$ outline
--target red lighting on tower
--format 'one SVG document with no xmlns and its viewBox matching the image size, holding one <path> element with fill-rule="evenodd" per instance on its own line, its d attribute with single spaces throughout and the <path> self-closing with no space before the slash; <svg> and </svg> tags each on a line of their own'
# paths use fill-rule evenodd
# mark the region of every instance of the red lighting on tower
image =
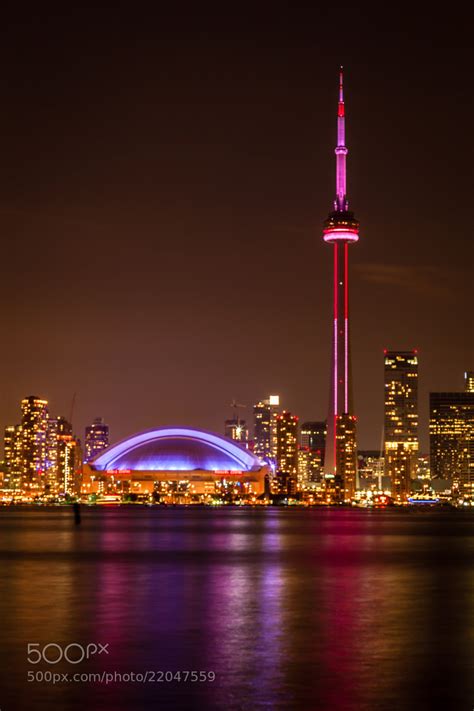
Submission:
<svg viewBox="0 0 474 711">
<path fill-rule="evenodd" d="M 339 500 L 349 499 L 355 491 L 357 458 L 355 417 L 353 411 L 351 379 L 349 325 L 349 299 L 348 276 L 349 264 L 348 247 L 359 240 L 359 222 L 349 210 L 346 189 L 346 159 L 348 152 L 345 141 L 345 110 L 343 84 L 343 70 L 341 66 L 339 77 L 339 95 L 337 119 L 336 172 L 336 196 L 333 210 L 324 223 L 323 238 L 325 242 L 333 245 L 334 276 L 333 293 L 333 333 L 331 391 L 327 429 L 327 438 L 325 460 L 325 475 Z"/>
</svg>

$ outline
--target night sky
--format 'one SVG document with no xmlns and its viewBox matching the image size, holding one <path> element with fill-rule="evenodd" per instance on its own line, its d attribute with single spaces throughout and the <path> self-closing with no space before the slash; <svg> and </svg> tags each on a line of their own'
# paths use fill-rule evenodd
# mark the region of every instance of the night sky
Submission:
<svg viewBox="0 0 474 711">
<path fill-rule="evenodd" d="M 423 17 L 394 7 L 394 15 L 379 16 L 365 9 L 323 10 L 269 4 L 261 10 L 223 4 L 218 10 L 198 4 L 151 15 L 131 4 L 109 9 L 73 9 L 3 17 L 0 24 L 1 92 L 0 228 L 2 237 L 0 426 L 18 422 L 20 398 L 33 393 L 49 399 L 52 413 L 69 416 L 75 392 L 74 428 L 80 436 L 91 418 L 102 415 L 110 425 L 113 441 L 141 429 L 166 424 L 186 424 L 221 431 L 233 397 L 250 407 L 240 413 L 251 421 L 251 404 L 271 393 L 280 393 L 283 405 L 304 419 L 323 419 L 327 413 L 331 333 L 331 249 L 322 241 L 322 222 L 333 207 L 338 65 L 345 64 L 349 202 L 361 223 L 360 242 L 350 249 L 353 376 L 360 448 L 379 448 L 383 432 L 383 348 L 419 348 L 422 446 L 426 449 L 428 391 L 462 389 L 464 369 L 474 369 L 472 314 L 472 76 L 469 22 L 457 5 L 456 15 Z"/>
</svg>

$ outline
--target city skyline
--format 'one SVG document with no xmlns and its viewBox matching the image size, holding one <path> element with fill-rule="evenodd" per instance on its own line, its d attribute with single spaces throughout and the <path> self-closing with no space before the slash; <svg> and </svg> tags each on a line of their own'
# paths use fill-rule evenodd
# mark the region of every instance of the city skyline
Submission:
<svg viewBox="0 0 474 711">
<path fill-rule="evenodd" d="M 399 497 L 403 497 L 409 492 L 412 481 L 417 476 L 419 451 L 418 427 L 419 423 L 418 382 L 418 355 L 416 351 L 385 351 L 384 356 L 384 380 L 385 406 L 384 445 L 385 473 L 391 480 L 392 491 Z"/>
<path fill-rule="evenodd" d="M 474 607 L 474 346 L 472 282 L 474 247 L 468 219 L 473 166 L 469 138 L 473 39 L 467 14 L 454 7 L 367 7 L 309 3 L 237 4 L 63 5 L 2 8 L 0 55 L 0 231 L 3 247 L 0 299 L 2 346 L 0 350 L 0 523 L 1 707 L 33 710 L 268 709 L 347 711 L 469 708 L 474 698 L 473 645 L 469 619 Z"/>
<path fill-rule="evenodd" d="M 251 406 L 239 404 L 238 409 L 249 407 L 248 423 L 240 417 L 235 408 L 233 418 L 223 420 L 215 429 L 216 434 L 220 433 L 244 447 L 249 448 L 262 460 L 272 459 L 276 458 L 276 425 L 279 414 L 291 414 L 285 406 L 280 395 L 271 395 L 266 398 L 260 398 Z M 29 394 L 17 401 L 17 409 L 28 401 L 38 402 L 52 417 L 52 421 L 67 425 L 69 434 L 73 434 L 84 446 L 84 462 L 104 448 L 136 433 L 129 431 L 122 437 L 112 435 L 109 440 L 109 425 L 105 423 L 102 416 L 89 418 L 82 430 L 67 419 L 52 406 L 48 398 Z M 386 448 L 386 441 L 393 438 L 389 421 L 393 418 L 396 428 L 402 426 L 402 421 L 406 416 L 403 389 L 394 397 L 396 390 L 387 398 L 387 389 L 395 385 L 391 380 L 390 373 L 396 358 L 404 361 L 405 357 L 415 356 L 415 372 L 418 373 L 418 351 L 389 351 L 385 350 L 383 355 L 384 365 L 384 382 L 382 388 L 385 405 L 384 411 L 383 438 L 378 446 L 368 451 L 377 452 L 383 458 Z M 471 396 L 474 392 L 473 381 L 473 371 L 463 371 L 462 376 L 463 387 L 457 388 L 450 393 L 429 392 L 428 400 L 430 416 L 427 423 L 430 434 L 427 451 L 420 450 L 418 437 L 420 405 L 417 392 L 410 406 L 416 420 L 415 429 L 417 433 L 414 438 L 417 443 L 416 455 L 429 455 L 432 444 L 431 439 L 432 413 L 432 396 L 449 395 L 462 398 Z M 326 420 L 302 422 L 298 438 L 299 445 L 304 448 L 314 449 L 313 438 L 318 440 L 317 448 L 322 450 L 324 456 L 327 432 Z M 3 427 L 5 445 L 10 434 L 14 436 L 15 431 L 22 428 L 21 423 L 13 424 L 15 417 Z M 398 398 L 397 411 L 390 411 Z M 357 446 L 357 451 L 366 452 L 367 448 Z M 301 419 L 300 413 L 293 413 L 297 420 Z M 235 400 L 230 406 L 236 408 Z"/>
<path fill-rule="evenodd" d="M 66 46 L 60 23 L 71 22 L 59 14 L 39 35 L 29 24 L 11 22 L 4 51 L 2 134 L 9 137 L 2 149 L 0 228 L 10 247 L 0 291 L 7 342 L 0 366 L 0 421 L 5 425 L 15 421 L 18 398 L 33 392 L 46 398 L 67 417 L 76 392 L 75 429 L 80 432 L 98 412 L 104 416 L 116 438 L 170 421 L 219 431 L 231 396 L 248 405 L 241 417 L 249 417 L 254 400 L 267 392 L 279 392 L 287 408 L 309 422 L 326 418 L 330 343 L 330 257 L 320 239 L 320 222 L 331 200 L 334 74 L 341 62 L 346 67 L 350 107 L 351 194 L 364 228 L 364 239 L 351 256 L 354 396 L 357 405 L 359 449 L 379 448 L 383 422 L 382 349 L 418 349 L 420 356 L 420 438 L 422 451 L 428 451 L 428 392 L 461 390 L 463 370 L 472 369 L 473 351 L 469 303 L 469 242 L 459 205 L 459 186 L 468 178 L 466 161 L 458 145 L 458 107 L 468 103 L 466 51 L 457 31 L 453 48 L 444 24 L 433 16 L 420 34 L 421 15 L 404 24 L 387 26 L 350 10 L 338 47 L 314 28 L 335 18 L 331 11 L 306 11 L 287 22 L 277 14 L 266 24 L 265 53 L 258 51 L 259 27 L 236 23 L 224 42 L 212 29 L 205 47 L 178 17 L 166 17 L 162 27 L 130 26 L 130 37 L 141 36 L 140 50 L 120 43 L 113 31 L 123 20 L 119 10 L 112 18 L 98 10 L 92 24 L 75 15 Z M 274 358 L 256 357 L 254 346 L 264 340 Z M 433 37 L 451 50 L 445 54 L 432 50 Z M 91 52 L 78 61 L 84 37 Z M 66 72 L 53 71 L 60 56 Z M 403 36 L 403 52 L 393 52 Z M 357 49 L 350 40 L 354 32 L 359 38 Z M 281 299 L 268 298 L 281 287 Z"/>
<path fill-rule="evenodd" d="M 258 401 L 253 408 L 253 427 L 249 429 L 237 413 L 242 404 L 232 401 L 233 418 L 224 420 L 221 434 L 184 426 L 156 427 L 129 435 L 121 440 L 109 439 L 109 427 L 100 416 L 86 427 L 84 441 L 77 437 L 67 419 L 52 412 L 46 399 L 31 394 L 20 401 L 21 422 L 6 427 L 4 433 L 4 458 L 0 471 L 3 502 L 19 497 L 24 501 L 50 501 L 71 497 L 142 497 L 163 498 L 166 503 L 196 503 L 196 497 L 219 504 L 247 498 L 268 505 L 270 496 L 277 504 L 287 497 L 304 505 L 336 503 L 371 505 L 382 495 L 385 503 L 389 496 L 397 504 L 406 505 L 408 496 L 435 496 L 438 491 L 463 505 L 463 496 L 471 497 L 474 484 L 474 471 L 472 466 L 474 399 L 472 371 L 464 372 L 464 392 L 430 393 L 430 455 L 420 452 L 418 437 L 418 356 L 417 351 L 386 351 L 384 355 L 385 433 L 383 450 L 356 450 L 351 415 L 342 420 L 336 434 L 343 470 L 340 483 L 326 474 L 325 451 L 328 442 L 326 421 L 299 422 L 299 417 L 285 409 L 279 395 L 274 394 Z M 231 450 L 250 466 L 246 473 L 228 469 L 218 453 Z M 151 447 L 151 440 L 163 437 L 172 439 L 162 448 Z M 131 459 L 123 459 L 117 453 L 134 451 L 144 445 Z M 188 444 L 197 438 L 198 442 L 191 455 Z M 351 460 L 357 457 L 359 474 Z M 205 454 L 201 450 L 209 444 L 212 448 Z"/>
</svg>

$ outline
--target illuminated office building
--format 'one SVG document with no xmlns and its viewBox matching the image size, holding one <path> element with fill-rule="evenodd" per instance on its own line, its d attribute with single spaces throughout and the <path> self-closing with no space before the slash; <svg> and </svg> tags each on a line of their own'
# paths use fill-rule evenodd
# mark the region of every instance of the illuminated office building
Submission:
<svg viewBox="0 0 474 711">
<path fill-rule="evenodd" d="M 253 408 L 254 416 L 254 452 L 257 457 L 266 462 L 273 462 L 276 458 L 276 438 L 277 416 L 279 408 L 280 400 L 278 395 L 270 395 L 268 398 L 258 402 Z"/>
<path fill-rule="evenodd" d="M 35 495 L 49 494 L 53 496 L 60 494 L 71 494 L 79 492 L 82 468 L 80 441 L 73 436 L 71 424 L 62 417 L 50 418 L 48 412 L 48 402 L 35 396 L 29 396 L 21 402 L 21 425 L 10 426 L 5 429 L 4 443 L 5 455 L 5 487 L 20 490 L 25 494 Z"/>
<path fill-rule="evenodd" d="M 22 432 L 21 453 L 22 462 L 21 467 L 21 486 L 23 490 L 34 492 L 43 490 L 46 465 L 46 448 L 48 417 L 48 402 L 35 396 L 31 396 L 22 400 L 21 405 L 22 416 L 21 425 Z"/>
<path fill-rule="evenodd" d="M 4 469 L 3 488 L 14 488 L 12 484 L 12 468 L 16 426 L 7 426 L 4 431 Z"/>
<path fill-rule="evenodd" d="M 334 487 L 335 499 L 347 501 L 354 497 L 357 485 L 357 469 L 356 416 L 344 413 L 338 416 L 338 425 L 336 433 L 336 451 L 337 461 L 341 463 L 341 468 L 344 472 L 344 477 L 341 479 L 336 478 L 334 482 Z M 338 486 L 340 480 L 341 486 L 340 492 Z"/>
<path fill-rule="evenodd" d="M 9 489 L 20 489 L 22 472 L 22 446 L 21 425 L 7 426 L 4 433 L 4 466 L 5 470 L 3 487 Z"/>
<path fill-rule="evenodd" d="M 308 470 L 307 478 L 309 482 L 319 482 L 323 477 L 324 458 L 326 437 L 327 434 L 325 421 L 313 421 L 302 423 L 300 431 L 300 441 L 302 451 L 307 450 L 307 456 L 301 458 L 308 461 L 306 465 Z M 300 471 L 299 479 L 301 479 L 301 466 Z"/>
<path fill-rule="evenodd" d="M 298 488 L 304 488 L 310 481 L 310 475 L 309 471 L 310 463 L 310 451 L 308 447 L 304 447 L 300 445 L 298 448 L 298 469 L 297 478 Z"/>
<path fill-rule="evenodd" d="M 65 443 L 70 437 L 72 440 L 72 426 L 64 417 L 57 417 L 48 419 L 47 435 L 45 481 L 45 489 L 47 493 L 58 493 L 64 490 L 63 484 L 64 480 L 64 456 Z"/>
<path fill-rule="evenodd" d="M 474 495 L 474 392 L 467 392 L 450 392 L 430 393 L 430 464 L 431 476 L 451 480 L 454 489 L 461 493 Z"/>
<path fill-rule="evenodd" d="M 474 371 L 467 371 L 464 373 L 465 391 L 469 393 L 474 393 Z"/>
<path fill-rule="evenodd" d="M 364 482 L 365 485 L 376 486 L 380 489 L 382 489 L 382 478 L 384 475 L 384 459 L 379 450 L 359 450 L 358 455 L 358 473 L 360 480 Z"/>
<path fill-rule="evenodd" d="M 298 484 L 303 487 L 308 484 L 313 483 L 320 482 L 322 478 L 322 459 L 320 450 L 313 450 L 306 446 L 300 445 L 298 452 Z"/>
<path fill-rule="evenodd" d="M 109 446 L 109 428 L 107 424 L 105 424 L 103 418 L 94 418 L 93 423 L 85 428 L 85 461 L 87 462 Z"/>
<path fill-rule="evenodd" d="M 420 479 L 427 479 L 425 480 L 431 479 L 430 464 L 430 456 L 425 454 L 420 454 L 418 458 L 417 467 L 417 477 L 420 481 Z"/>
<path fill-rule="evenodd" d="M 59 487 L 60 493 L 73 496 L 80 492 L 82 481 L 82 450 L 80 440 L 71 435 L 64 434 L 59 436 L 58 448 L 59 452 L 58 471 L 59 469 Z"/>
<path fill-rule="evenodd" d="M 419 444 L 418 439 L 418 361 L 417 351 L 384 351 L 384 405 L 385 409 L 384 426 L 384 439 L 385 473 L 391 480 L 391 491 L 393 496 L 400 500 L 404 500 L 412 488 L 412 481 L 416 476 Z"/>
<path fill-rule="evenodd" d="M 296 484 L 298 472 L 298 417 L 284 410 L 276 417 L 276 459 L 277 473 L 279 480 L 281 490 L 290 493 Z"/>
</svg>

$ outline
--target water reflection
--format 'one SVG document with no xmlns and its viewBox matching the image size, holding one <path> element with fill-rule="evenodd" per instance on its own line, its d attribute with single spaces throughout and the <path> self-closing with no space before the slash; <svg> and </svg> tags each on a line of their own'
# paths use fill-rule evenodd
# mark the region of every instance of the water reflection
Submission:
<svg viewBox="0 0 474 711">
<path fill-rule="evenodd" d="M 474 594 L 474 519 L 470 513 L 423 513 L 334 510 L 297 511 L 276 509 L 262 511 L 140 508 L 85 509 L 81 526 L 76 528 L 68 510 L 4 510 L 0 518 L 0 552 L 3 573 L 0 580 L 2 667 L 2 702 L 6 708 L 51 709 L 140 709 L 144 708 L 215 709 L 334 709 L 339 711 L 433 707 L 441 702 L 448 708 L 471 708 L 474 697 L 474 641 L 471 629 Z M 29 685 L 26 681 L 26 644 L 30 642 L 108 642 L 110 655 L 81 664 L 80 671 L 215 670 L 215 683 L 112 684 L 52 685 Z"/>
</svg>

